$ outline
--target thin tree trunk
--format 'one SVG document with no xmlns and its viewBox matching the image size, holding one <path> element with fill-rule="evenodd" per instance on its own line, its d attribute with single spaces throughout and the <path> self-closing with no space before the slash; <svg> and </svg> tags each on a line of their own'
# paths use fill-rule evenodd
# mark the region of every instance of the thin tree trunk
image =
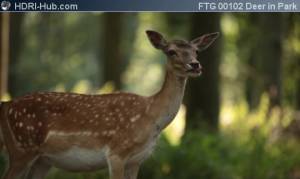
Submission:
<svg viewBox="0 0 300 179">
<path fill-rule="evenodd" d="M 2 89 L 1 91 L 2 85 L 2 29 L 3 31 L 2 26 L 3 26 L 2 23 L 2 15 L 0 15 L 0 99 L 1 101 L 2 93 Z"/>
<path fill-rule="evenodd" d="M 218 129 L 219 109 L 220 102 L 219 101 L 219 77 L 220 45 L 220 38 L 210 48 L 204 51 L 199 54 L 199 60 L 203 67 L 204 68 L 202 76 L 199 78 L 191 79 L 188 85 L 186 93 L 187 117 L 187 129 L 198 129 L 204 127 L 200 125 L 203 125 L 214 132 Z M 199 36 L 206 33 L 216 32 L 220 31 L 220 13 L 197 13 L 191 15 L 191 29 L 190 33 L 191 39 Z"/>
<path fill-rule="evenodd" d="M 296 73 L 298 73 L 298 74 L 296 78 L 296 85 L 297 83 L 296 90 L 296 110 L 300 111 L 300 51 L 299 53 L 298 51 L 297 56 L 295 60 L 297 61 L 296 66 Z M 296 17 L 294 17 L 294 22 L 296 23 L 295 26 L 298 25 L 300 26 L 300 15 L 298 14 L 292 14 Z M 298 39 L 298 43 L 300 43 L 300 32 L 298 32 L 300 31 L 296 32 L 296 38 Z"/>
<path fill-rule="evenodd" d="M 259 33 L 258 34 L 259 31 L 257 27 L 257 22 L 259 18 L 259 14 L 253 13 L 251 13 L 248 18 L 243 20 L 248 22 L 247 23 L 249 27 L 244 27 L 243 32 L 240 36 L 240 40 L 238 45 L 243 45 L 243 48 L 247 48 L 251 50 L 248 50 L 249 54 L 245 57 L 247 61 L 247 75 L 245 85 L 245 91 L 246 99 L 248 103 L 250 109 L 255 109 L 258 105 L 260 101 L 261 91 L 263 91 L 262 87 L 263 85 L 263 81 L 260 77 L 262 74 L 261 70 L 257 66 L 258 62 L 257 55 L 255 52 L 257 50 L 257 46 L 258 42 L 257 41 L 261 38 L 256 38 Z M 244 18 L 246 17 L 242 17 L 240 18 Z M 244 42 L 247 41 L 247 43 Z"/>
<path fill-rule="evenodd" d="M 297 87 L 296 90 L 296 109 L 300 111 L 300 76 L 298 76 L 296 80 Z M 297 61 L 298 59 L 297 69 L 300 70 L 300 54 L 297 55 L 299 55 Z M 299 71 L 298 72 L 299 74 Z"/>
<path fill-rule="evenodd" d="M 9 49 L 10 47 L 9 53 L 10 59 L 9 64 L 10 68 L 8 76 L 9 80 L 8 81 L 8 86 L 10 93 L 11 96 L 16 96 L 17 91 L 18 87 L 17 75 L 15 69 L 16 71 L 16 65 L 18 62 L 20 58 L 20 54 L 22 50 L 21 50 L 24 43 L 23 42 L 23 37 L 21 33 L 22 29 L 23 22 L 25 14 L 23 13 L 12 13 L 10 16 L 10 33 L 9 37 L 10 41 Z"/>
<path fill-rule="evenodd" d="M 123 71 L 122 60 L 122 39 L 123 33 L 122 35 L 123 29 L 123 14 L 121 13 L 106 13 L 102 15 L 104 20 L 103 24 L 103 33 L 101 41 L 103 42 L 103 52 L 102 50 L 104 60 L 103 61 L 104 65 L 103 71 L 104 81 L 110 81 L 114 83 L 116 89 L 120 89 L 122 87 L 121 80 L 121 75 Z"/>
<path fill-rule="evenodd" d="M 261 36 L 256 53 L 257 54 L 257 58 L 262 65 L 263 70 L 262 71 L 264 75 L 264 87 L 263 85 L 264 91 L 268 92 L 270 100 L 270 108 L 281 105 L 281 99 L 282 91 L 281 86 L 282 68 L 281 70 L 282 64 L 282 50 L 283 52 L 282 44 L 284 32 L 284 21 L 282 13 L 271 13 L 269 14 L 265 14 L 260 16 L 259 25 Z"/>
<path fill-rule="evenodd" d="M 8 72 L 9 54 L 9 38 L 10 26 L 9 28 L 10 20 L 10 14 L 8 13 L 2 13 L 1 16 L 1 55 L 0 74 L 0 98 L 4 96 L 4 95 L 8 93 L 8 89 L 7 85 L 8 81 Z"/>
</svg>

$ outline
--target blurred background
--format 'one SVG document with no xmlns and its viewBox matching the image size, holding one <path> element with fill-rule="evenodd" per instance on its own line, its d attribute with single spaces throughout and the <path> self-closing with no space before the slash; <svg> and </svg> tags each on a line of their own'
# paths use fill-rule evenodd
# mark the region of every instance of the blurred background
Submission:
<svg viewBox="0 0 300 179">
<path fill-rule="evenodd" d="M 190 40 L 205 33 L 219 31 L 222 35 L 210 48 L 200 54 L 199 60 L 204 69 L 202 77 L 188 80 L 184 101 L 176 118 L 163 134 L 153 155 L 143 164 L 138 178 L 151 179 L 237 179 L 300 178 L 300 31 L 300 14 L 290 13 L 143 13 L 1 13 L 0 28 L 1 55 L 0 72 L 0 96 L 3 101 L 35 91 L 62 91 L 82 93 L 107 93 L 119 90 L 128 91 L 144 95 L 151 95 L 159 89 L 164 78 L 164 65 L 166 60 L 162 53 L 151 46 L 145 34 L 145 30 L 150 29 L 161 32 L 168 39 L 180 38 Z M 101 179 L 108 178 L 107 170 L 90 173 L 71 173 L 57 169 L 52 169 L 47 179 Z M 3 173 L 5 163 L 2 156 L 0 167 Z"/>
</svg>

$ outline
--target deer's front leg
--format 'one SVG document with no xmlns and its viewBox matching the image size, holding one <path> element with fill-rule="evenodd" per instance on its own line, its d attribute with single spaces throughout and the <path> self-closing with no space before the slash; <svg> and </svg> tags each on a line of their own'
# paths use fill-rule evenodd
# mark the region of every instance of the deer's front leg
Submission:
<svg viewBox="0 0 300 179">
<path fill-rule="evenodd" d="M 110 179 L 124 179 L 125 163 L 125 161 L 117 155 L 110 155 L 107 157 L 109 168 Z"/>
<path fill-rule="evenodd" d="M 125 168 L 125 179 L 137 179 L 138 173 L 140 167 L 140 163 L 136 162 L 138 163 L 128 163 Z"/>
</svg>

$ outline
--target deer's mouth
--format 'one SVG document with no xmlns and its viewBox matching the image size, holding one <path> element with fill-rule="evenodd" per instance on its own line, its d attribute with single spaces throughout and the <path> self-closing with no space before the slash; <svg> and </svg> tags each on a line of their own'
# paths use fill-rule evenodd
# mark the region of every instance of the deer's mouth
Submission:
<svg viewBox="0 0 300 179">
<path fill-rule="evenodd" d="M 187 67 L 188 65 L 188 70 L 186 70 L 186 72 L 193 75 L 198 76 L 202 73 L 202 68 L 200 64 L 199 63 L 197 64 L 188 64 Z"/>
<path fill-rule="evenodd" d="M 200 68 L 196 68 L 198 69 L 190 69 L 186 71 L 189 73 L 193 73 L 197 74 L 202 72 Z"/>
</svg>

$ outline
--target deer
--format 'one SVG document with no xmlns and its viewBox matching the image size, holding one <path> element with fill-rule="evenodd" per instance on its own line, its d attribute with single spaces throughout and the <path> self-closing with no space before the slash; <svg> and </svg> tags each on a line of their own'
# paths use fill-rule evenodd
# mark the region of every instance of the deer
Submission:
<svg viewBox="0 0 300 179">
<path fill-rule="evenodd" d="M 160 90 L 151 96 L 143 96 L 126 92 L 121 92 L 106 94 L 82 94 L 63 92 L 35 92 L 1 103 L 0 112 L 0 133 L 1 145 L 8 155 L 8 167 L 2 179 L 14 179 L 18 178 L 33 179 L 44 179 L 52 166 L 72 172 L 88 172 L 108 168 L 110 179 L 136 179 L 141 164 L 152 152 L 162 130 L 168 126 L 174 118 L 178 111 L 183 99 L 186 84 L 188 77 L 199 77 L 202 72 L 202 67 L 197 59 L 197 53 L 206 49 L 220 36 L 218 32 L 205 34 L 191 41 L 181 40 L 175 40 L 167 41 L 161 33 L 147 29 L 146 34 L 153 47 L 163 52 L 167 58 L 165 79 Z"/>
</svg>

